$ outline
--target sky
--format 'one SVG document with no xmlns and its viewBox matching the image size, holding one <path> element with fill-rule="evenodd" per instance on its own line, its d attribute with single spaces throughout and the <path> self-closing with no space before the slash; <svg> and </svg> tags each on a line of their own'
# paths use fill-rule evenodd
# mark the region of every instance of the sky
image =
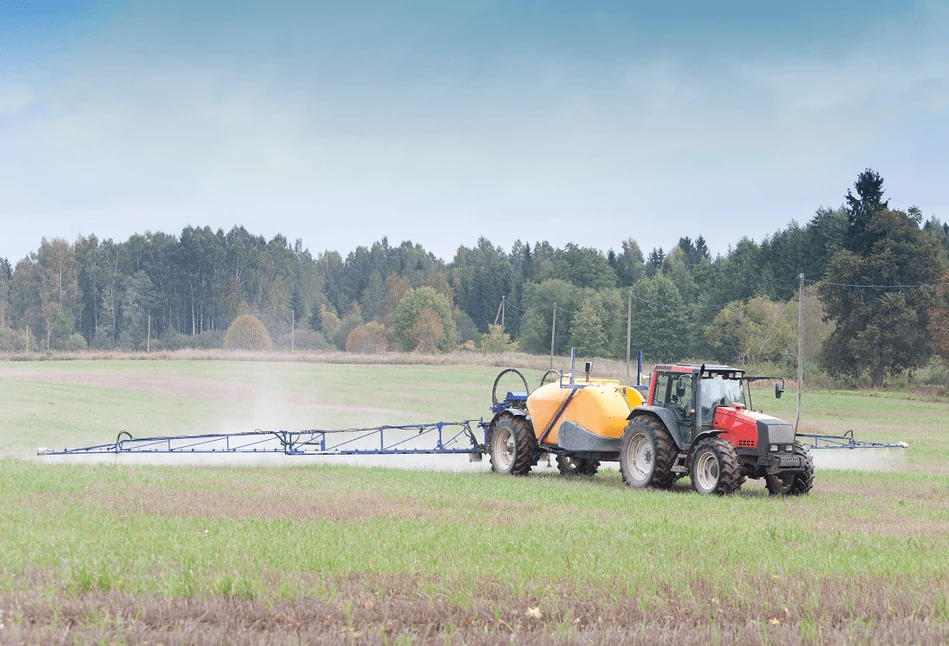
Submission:
<svg viewBox="0 0 949 646">
<path fill-rule="evenodd" d="M 819 207 L 838 207 L 859 173 L 869 166 L 881 174 L 890 204 L 949 221 L 949 3 L 864 0 L 774 2 L 742 1 L 402 0 L 390 2 L 307 2 L 51 0 L 0 0 L 0 256 L 14 261 L 37 249 L 41 239 L 90 235 L 119 240 L 150 230 L 177 233 L 188 225 L 227 229 L 240 224 L 255 234 L 300 239 L 315 254 L 328 249 L 346 253 L 387 236 L 391 244 L 411 239 L 449 262 L 459 245 L 474 246 L 481 236 L 509 250 L 515 240 L 619 249 L 632 236 L 643 250 L 674 247 L 680 236 L 704 236 L 713 252 L 723 253 L 745 235 L 758 241 L 794 220 L 805 224 Z"/>
</svg>

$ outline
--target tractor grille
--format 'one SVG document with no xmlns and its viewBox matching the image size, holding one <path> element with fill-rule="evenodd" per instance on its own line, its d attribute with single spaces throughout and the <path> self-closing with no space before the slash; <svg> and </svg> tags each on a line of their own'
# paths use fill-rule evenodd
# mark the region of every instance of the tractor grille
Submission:
<svg viewBox="0 0 949 646">
<path fill-rule="evenodd" d="M 752 440 L 742 439 L 738 441 L 738 446 L 741 448 L 754 448 L 756 443 Z"/>
<path fill-rule="evenodd" d="M 795 467 L 800 466 L 800 458 L 797 456 L 786 456 L 782 455 L 780 458 L 780 467 Z"/>
</svg>

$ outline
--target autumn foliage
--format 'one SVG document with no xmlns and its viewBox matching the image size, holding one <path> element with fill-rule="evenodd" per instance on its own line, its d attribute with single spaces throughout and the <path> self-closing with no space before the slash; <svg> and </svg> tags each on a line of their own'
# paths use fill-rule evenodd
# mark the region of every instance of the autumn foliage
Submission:
<svg viewBox="0 0 949 646">
<path fill-rule="evenodd" d="M 228 349 L 249 350 L 270 350 L 272 346 L 272 340 L 266 328 L 261 321 L 251 315 L 245 315 L 237 317 L 227 331 L 224 341 L 224 348 Z"/>
</svg>

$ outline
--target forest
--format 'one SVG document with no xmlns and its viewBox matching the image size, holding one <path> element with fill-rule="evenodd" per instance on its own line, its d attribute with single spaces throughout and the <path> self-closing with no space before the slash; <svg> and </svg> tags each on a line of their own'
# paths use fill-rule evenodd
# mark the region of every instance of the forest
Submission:
<svg viewBox="0 0 949 646">
<path fill-rule="evenodd" d="M 675 361 L 689 358 L 723 362 L 788 364 L 796 359 L 799 273 L 804 275 L 805 354 L 807 362 L 837 376 L 872 379 L 873 384 L 949 355 L 949 225 L 914 208 L 891 210 L 879 175 L 867 168 L 837 208 L 819 208 L 805 224 L 794 221 L 758 242 L 744 236 L 725 252 L 712 256 L 700 232 L 669 236 L 676 243 L 644 253 L 633 238 L 612 241 L 606 251 L 569 244 L 557 248 L 544 241 L 518 241 L 506 250 L 481 237 L 472 247 L 460 246 L 449 263 L 408 240 L 394 245 L 386 237 L 343 255 L 333 250 L 314 256 L 303 244 L 280 235 L 268 240 L 236 225 L 229 231 L 189 226 L 177 234 L 147 231 L 119 242 L 90 235 L 71 241 L 44 237 L 38 249 L 15 261 L 0 258 L 0 351 L 10 353 L 93 349 L 140 350 L 223 347 L 227 330 L 240 315 L 253 315 L 263 324 L 278 349 L 378 352 L 521 351 L 562 354 L 575 345 L 583 356 L 625 357 L 627 342 L 627 312 L 631 303 L 631 344 L 650 361 Z"/>
</svg>

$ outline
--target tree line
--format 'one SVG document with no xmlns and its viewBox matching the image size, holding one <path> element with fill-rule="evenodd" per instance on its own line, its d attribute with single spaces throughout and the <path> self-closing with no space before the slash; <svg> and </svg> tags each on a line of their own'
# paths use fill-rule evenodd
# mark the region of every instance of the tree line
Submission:
<svg viewBox="0 0 949 646">
<path fill-rule="evenodd" d="M 292 243 L 280 234 L 269 240 L 236 226 L 229 231 L 188 226 L 178 235 L 149 231 L 119 242 L 90 235 L 75 240 L 43 239 L 38 249 L 15 263 L 0 258 L 0 347 L 1 351 L 221 347 L 226 330 L 237 317 L 251 313 L 264 324 L 277 348 L 374 352 L 396 349 L 436 352 L 461 348 L 497 351 L 513 347 L 532 353 L 564 352 L 574 345 L 585 356 L 626 356 L 627 306 L 632 301 L 631 343 L 651 361 L 673 361 L 691 357 L 730 362 L 782 362 L 796 344 L 798 274 L 806 275 L 807 358 L 837 376 L 870 375 L 876 385 L 886 376 L 924 365 L 935 351 L 949 358 L 949 333 L 944 322 L 949 296 L 934 286 L 945 276 L 949 254 L 949 226 L 913 207 L 903 211 L 889 208 L 881 176 L 869 169 L 861 174 L 840 208 L 819 208 L 804 225 L 794 221 L 759 242 L 743 237 L 726 252 L 712 256 L 702 235 L 680 237 L 673 246 L 643 252 L 632 237 L 605 251 L 569 244 L 557 248 L 544 241 L 516 241 L 508 251 L 481 237 L 473 247 L 460 246 L 449 263 L 409 241 L 394 246 L 385 238 L 343 256 L 334 250 L 314 256 L 299 239 Z"/>
</svg>

